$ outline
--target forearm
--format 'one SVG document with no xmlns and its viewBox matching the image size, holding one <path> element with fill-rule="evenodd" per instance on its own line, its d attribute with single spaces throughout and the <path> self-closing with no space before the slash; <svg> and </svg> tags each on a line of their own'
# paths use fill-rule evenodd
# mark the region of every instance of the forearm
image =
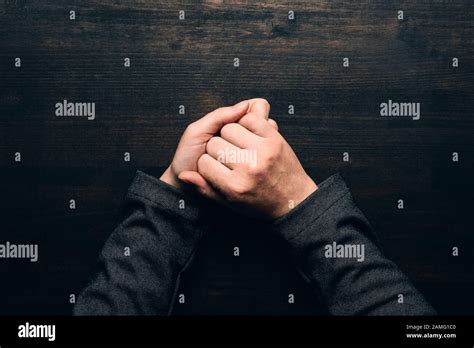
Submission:
<svg viewBox="0 0 474 348">
<path fill-rule="evenodd" d="M 74 315 L 165 315 L 171 312 L 180 274 L 191 260 L 198 242 L 205 230 L 205 220 L 197 202 L 184 196 L 180 191 L 151 176 L 138 172 L 127 194 L 124 219 L 108 239 L 101 253 L 96 273 L 91 282 L 81 294 L 74 309 Z"/>
<path fill-rule="evenodd" d="M 432 308 L 396 265 L 385 257 L 379 248 L 378 243 L 370 225 L 362 213 L 355 205 L 348 189 L 338 174 L 321 183 L 318 190 L 292 212 L 275 222 L 274 228 L 288 240 L 300 271 L 310 280 L 331 314 L 340 315 L 419 315 L 436 314 Z"/>
</svg>

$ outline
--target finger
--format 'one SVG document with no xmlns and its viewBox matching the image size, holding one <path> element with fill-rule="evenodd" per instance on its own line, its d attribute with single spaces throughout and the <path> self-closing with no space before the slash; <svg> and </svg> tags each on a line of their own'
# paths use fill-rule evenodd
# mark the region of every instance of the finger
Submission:
<svg viewBox="0 0 474 348">
<path fill-rule="evenodd" d="M 249 99 L 249 107 L 248 112 L 253 112 L 259 116 L 260 116 L 265 119 L 268 119 L 270 110 L 270 105 L 266 99 L 260 98 Z"/>
<path fill-rule="evenodd" d="M 249 102 L 245 100 L 233 106 L 219 108 L 209 113 L 200 119 L 193 123 L 193 127 L 197 132 L 208 135 L 213 135 L 217 133 L 224 125 L 228 123 L 235 122 L 241 118 L 248 110 L 249 106 Z"/>
<path fill-rule="evenodd" d="M 241 125 L 237 123 L 231 123 L 226 125 L 221 129 L 220 134 L 221 138 L 234 145 L 242 149 L 248 148 L 255 147 L 255 143 L 259 141 L 259 137 Z M 267 122 L 266 120 L 262 120 L 263 122 Z"/>
<path fill-rule="evenodd" d="M 237 158 L 244 158 L 243 156 L 239 157 L 239 156 L 243 150 L 239 148 L 220 137 L 212 137 L 208 142 L 206 146 L 206 152 L 212 157 L 225 165 L 231 169 L 235 169 L 238 165 Z"/>
<path fill-rule="evenodd" d="M 233 172 L 223 164 L 213 158 L 208 154 L 204 154 L 199 158 L 198 163 L 198 171 L 202 176 L 212 187 L 225 194 L 225 193 L 230 192 L 229 184 L 233 179 Z"/>
<path fill-rule="evenodd" d="M 192 171 L 182 171 L 178 176 L 179 179 L 185 183 L 191 185 L 196 188 L 198 192 L 199 192 L 206 197 L 214 200 L 221 201 L 222 198 L 209 184 L 198 172 Z"/>
<path fill-rule="evenodd" d="M 272 119 L 268 119 L 268 123 L 276 130 L 278 131 L 279 128 L 277 123 L 276 121 Z"/>
<path fill-rule="evenodd" d="M 240 119 L 239 124 L 246 128 L 251 132 L 261 137 L 265 137 L 270 135 L 274 132 L 274 128 L 271 126 L 267 120 L 263 119 L 254 113 L 248 113 Z"/>
</svg>

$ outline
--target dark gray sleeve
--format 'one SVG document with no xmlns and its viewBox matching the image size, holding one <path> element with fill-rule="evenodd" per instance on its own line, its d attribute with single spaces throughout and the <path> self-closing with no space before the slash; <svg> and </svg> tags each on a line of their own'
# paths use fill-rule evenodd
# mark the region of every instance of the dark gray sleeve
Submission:
<svg viewBox="0 0 474 348">
<path fill-rule="evenodd" d="M 291 212 L 274 222 L 273 228 L 289 242 L 291 251 L 299 270 L 312 285 L 331 315 L 436 315 L 434 310 L 395 264 L 386 258 L 379 248 L 378 242 L 368 221 L 356 206 L 348 189 L 340 175 L 336 174 L 320 184 L 318 189 Z"/>
<path fill-rule="evenodd" d="M 167 315 L 171 312 L 181 273 L 190 262 L 197 245 L 206 228 L 205 218 L 202 214 L 203 209 L 199 208 L 200 201 L 184 196 L 182 192 L 156 178 L 138 171 L 126 197 L 125 214 L 123 220 L 106 242 L 99 258 L 97 270 L 91 282 L 80 295 L 74 309 L 74 315 Z"/>
</svg>

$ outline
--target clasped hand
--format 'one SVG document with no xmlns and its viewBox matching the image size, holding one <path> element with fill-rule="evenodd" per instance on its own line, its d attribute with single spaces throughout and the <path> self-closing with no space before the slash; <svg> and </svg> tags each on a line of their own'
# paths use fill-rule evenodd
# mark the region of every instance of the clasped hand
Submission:
<svg viewBox="0 0 474 348">
<path fill-rule="evenodd" d="M 269 118 L 270 106 L 266 100 L 258 98 L 243 101 L 233 106 L 218 108 L 188 126 L 182 136 L 171 164 L 162 176 L 161 180 L 177 188 L 189 185 L 207 198 L 214 200 L 246 214 L 259 216 L 270 219 L 274 219 L 286 214 L 317 189 L 315 182 L 308 176 L 291 147 L 279 132 L 277 123 Z"/>
</svg>

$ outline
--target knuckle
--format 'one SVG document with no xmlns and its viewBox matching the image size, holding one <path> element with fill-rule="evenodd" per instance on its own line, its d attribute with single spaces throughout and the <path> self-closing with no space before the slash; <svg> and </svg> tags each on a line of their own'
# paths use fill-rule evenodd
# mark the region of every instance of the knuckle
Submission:
<svg viewBox="0 0 474 348">
<path fill-rule="evenodd" d="M 221 128 L 221 135 L 225 136 L 228 135 L 233 132 L 234 127 L 233 124 L 230 123 L 225 125 Z"/>
<path fill-rule="evenodd" d="M 250 124 L 256 121 L 258 117 L 255 113 L 250 112 L 242 118 L 242 122 L 246 123 L 250 123 Z"/>
<path fill-rule="evenodd" d="M 238 200 L 240 200 L 250 192 L 251 188 L 247 183 L 234 183 L 233 185 L 232 183 L 231 189 L 232 191 L 231 198 Z"/>
<path fill-rule="evenodd" d="M 264 177 L 267 173 L 267 165 L 265 164 L 261 164 L 259 165 L 253 166 L 249 166 L 248 171 L 249 175 L 255 178 L 259 179 Z"/>
<path fill-rule="evenodd" d="M 277 151 L 271 151 L 267 153 L 265 160 L 267 164 L 268 165 L 272 163 L 277 160 L 279 152 Z"/>
<path fill-rule="evenodd" d="M 202 169 L 205 162 L 205 155 L 201 155 L 198 160 L 197 162 L 197 166 L 198 170 Z"/>
<path fill-rule="evenodd" d="M 208 150 L 215 148 L 218 144 L 219 141 L 218 137 L 213 137 L 207 142 L 206 147 L 206 152 L 210 152 Z"/>
<path fill-rule="evenodd" d="M 270 150 L 265 153 L 262 157 L 262 165 L 266 168 L 273 166 L 275 162 L 277 162 L 283 150 L 283 148 L 280 143 L 276 143 L 271 146 Z"/>
<path fill-rule="evenodd" d="M 262 104 L 263 105 L 267 107 L 270 107 L 270 105 L 268 101 L 264 98 L 257 98 L 257 102 Z"/>
<path fill-rule="evenodd" d="M 278 124 L 274 119 L 270 119 L 268 120 L 270 124 L 278 130 L 279 126 L 278 128 Z"/>
</svg>

